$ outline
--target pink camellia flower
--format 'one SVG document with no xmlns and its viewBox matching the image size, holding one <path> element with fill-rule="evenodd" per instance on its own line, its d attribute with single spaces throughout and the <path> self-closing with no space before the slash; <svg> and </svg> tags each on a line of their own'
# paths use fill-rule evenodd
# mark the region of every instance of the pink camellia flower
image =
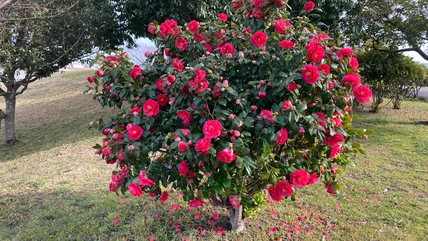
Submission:
<svg viewBox="0 0 428 241">
<path fill-rule="evenodd" d="M 343 48 L 339 50 L 338 54 L 342 56 L 350 56 L 350 57 L 354 55 L 354 53 L 352 49 L 350 48 Z"/>
<path fill-rule="evenodd" d="M 165 106 L 167 105 L 169 100 L 167 96 L 163 94 L 159 94 L 158 96 L 157 94 L 157 101 L 160 106 Z"/>
<path fill-rule="evenodd" d="M 330 73 L 330 66 L 326 64 L 322 64 L 318 66 L 318 70 L 321 72 L 323 72 L 327 75 L 331 74 Z"/>
<path fill-rule="evenodd" d="M 181 73 L 183 68 L 184 68 L 184 66 L 183 62 L 178 59 L 179 58 L 174 58 L 172 61 L 172 67 L 179 73 Z"/>
<path fill-rule="evenodd" d="M 132 70 L 131 71 L 129 75 L 131 76 L 131 78 L 135 79 L 142 73 L 141 69 L 139 65 L 134 65 Z"/>
<path fill-rule="evenodd" d="M 141 187 L 138 185 L 132 182 L 131 183 L 128 187 L 128 190 L 132 196 L 137 197 L 141 197 L 143 193 Z"/>
<path fill-rule="evenodd" d="M 110 148 L 106 147 L 104 149 L 103 147 L 101 151 L 102 155 L 106 156 L 110 156 L 108 155 L 112 154 L 112 150 Z"/>
<path fill-rule="evenodd" d="M 218 160 L 224 163 L 229 163 L 233 162 L 236 158 L 236 154 L 233 153 L 233 149 L 227 148 L 226 148 L 219 152 L 218 152 L 216 156 Z"/>
<path fill-rule="evenodd" d="M 338 133 L 336 133 L 332 136 L 326 137 L 323 142 L 325 145 L 333 147 L 333 146 L 337 145 L 337 144 L 345 141 L 345 140 L 342 134 Z"/>
<path fill-rule="evenodd" d="M 295 42 L 286 40 L 283 40 L 278 43 L 280 46 L 281 47 L 284 49 L 291 49 L 295 46 Z"/>
<path fill-rule="evenodd" d="M 259 117 L 262 117 L 260 118 L 265 119 L 269 121 L 273 124 L 274 122 L 273 117 L 271 115 L 271 111 L 269 110 L 262 110 L 260 114 L 259 113 Z"/>
<path fill-rule="evenodd" d="M 317 182 L 318 180 L 318 175 L 315 173 L 313 173 L 309 175 L 308 185 L 311 184 L 313 184 Z"/>
<path fill-rule="evenodd" d="M 182 120 L 183 123 L 189 123 L 192 119 L 192 115 L 186 110 L 178 110 L 177 113 L 178 117 Z"/>
<path fill-rule="evenodd" d="M 315 3 L 312 1 L 307 2 L 304 6 L 304 10 L 308 12 L 313 10 L 315 6 Z"/>
<path fill-rule="evenodd" d="M 95 79 L 94 80 L 94 76 L 89 76 L 88 75 L 87 80 L 89 83 L 93 83 Z"/>
<path fill-rule="evenodd" d="M 174 83 L 176 79 L 177 78 L 173 75 L 169 75 L 168 74 L 167 79 L 169 83 Z"/>
<path fill-rule="evenodd" d="M 143 135 L 143 131 L 141 127 L 139 126 L 132 126 L 132 127 L 128 129 L 127 134 L 128 139 L 135 141 L 138 141 L 141 137 Z"/>
<path fill-rule="evenodd" d="M 205 202 L 203 200 L 199 199 L 195 199 L 190 201 L 189 200 L 188 204 L 191 209 L 200 207 L 204 206 Z"/>
<path fill-rule="evenodd" d="M 198 151 L 205 152 L 209 150 L 211 143 L 211 142 L 210 138 L 201 138 L 203 139 L 199 139 L 195 145 L 195 151 Z"/>
<path fill-rule="evenodd" d="M 188 26 L 188 30 L 192 33 L 196 32 L 199 28 L 200 27 L 198 22 L 194 20 L 190 22 L 189 22 Z"/>
<path fill-rule="evenodd" d="M 163 203 L 167 200 L 168 200 L 169 196 L 168 192 L 166 191 L 162 192 L 162 193 L 159 199 L 160 202 Z"/>
<path fill-rule="evenodd" d="M 332 159 L 334 159 L 336 156 L 341 150 L 340 144 L 337 144 L 333 146 L 332 147 L 330 151 L 330 156 L 328 156 Z"/>
<path fill-rule="evenodd" d="M 229 196 L 229 201 L 232 207 L 235 208 L 239 207 L 240 206 L 240 202 L 237 197 L 238 196 L 232 195 Z"/>
<path fill-rule="evenodd" d="M 252 37 L 251 38 L 251 43 L 256 47 L 261 47 L 265 45 L 266 44 L 267 36 L 264 32 L 263 32 L 257 31 L 259 32 L 254 33 Z"/>
<path fill-rule="evenodd" d="M 299 127 L 298 132 L 301 136 L 302 135 L 305 133 L 305 129 L 303 127 Z"/>
<path fill-rule="evenodd" d="M 204 122 L 203 127 L 203 132 L 206 138 L 216 138 L 220 136 L 222 130 L 222 126 L 220 122 L 217 120 L 208 120 Z"/>
<path fill-rule="evenodd" d="M 349 59 L 349 64 L 348 62 L 349 67 L 350 67 L 355 70 L 357 70 L 359 66 L 358 59 L 354 57 L 353 57 Z"/>
<path fill-rule="evenodd" d="M 188 165 L 186 160 L 185 160 L 181 162 L 178 167 L 178 171 L 180 175 L 181 176 L 185 177 L 187 175 L 188 171 Z"/>
<path fill-rule="evenodd" d="M 282 128 L 278 131 L 277 135 L 276 144 L 278 145 L 282 145 L 287 141 L 288 137 L 288 133 L 286 129 L 284 128 Z"/>
<path fill-rule="evenodd" d="M 218 17 L 221 21 L 227 21 L 228 17 L 225 13 L 220 13 L 219 12 Z"/>
<path fill-rule="evenodd" d="M 97 69 L 96 74 L 98 77 L 102 77 L 104 75 L 104 71 L 100 70 L 98 70 Z"/>
<path fill-rule="evenodd" d="M 319 120 L 317 120 L 318 124 L 325 128 L 327 123 L 326 118 L 325 118 L 323 113 L 319 112 L 315 112 L 314 114 L 318 117 Z"/>
<path fill-rule="evenodd" d="M 294 192 L 293 188 L 292 187 L 288 182 L 284 181 L 280 181 L 276 183 L 275 188 L 276 190 L 278 195 L 287 197 L 291 196 Z"/>
<path fill-rule="evenodd" d="M 275 33 L 282 34 L 286 34 L 288 30 L 292 29 L 291 28 L 291 26 L 290 22 L 283 19 L 277 19 L 274 25 L 275 31 Z"/>
<path fill-rule="evenodd" d="M 163 79 L 158 79 L 155 83 L 156 88 L 161 91 L 164 92 L 166 91 L 163 85 L 163 83 L 166 81 Z"/>
<path fill-rule="evenodd" d="M 140 110 L 141 112 L 141 107 L 140 106 L 136 106 L 134 107 L 130 110 L 130 114 L 132 115 L 136 115 L 139 114 Z"/>
<path fill-rule="evenodd" d="M 182 37 L 179 37 L 181 38 L 177 38 L 175 41 L 175 44 L 178 49 L 182 51 L 188 50 L 187 49 L 188 43 L 186 39 Z"/>
<path fill-rule="evenodd" d="M 143 110 L 146 116 L 150 117 L 155 116 L 159 113 L 159 106 L 158 102 L 157 102 L 153 100 L 149 99 L 150 100 L 146 100 L 143 104 Z"/>
<path fill-rule="evenodd" d="M 287 110 L 291 110 L 289 109 L 293 106 L 290 100 L 286 100 L 286 102 L 285 100 L 282 106 L 282 110 L 286 111 Z"/>
<path fill-rule="evenodd" d="M 313 84 L 317 82 L 319 77 L 319 72 L 316 66 L 310 65 L 305 65 L 303 69 L 301 70 L 302 74 L 302 77 L 305 82 L 309 84 Z"/>
<path fill-rule="evenodd" d="M 370 102 L 372 96 L 372 92 L 370 89 L 363 85 L 362 85 L 355 88 L 354 87 L 353 93 L 355 98 L 358 103 L 365 103 Z"/>
<path fill-rule="evenodd" d="M 291 92 L 294 92 L 297 88 L 297 84 L 294 82 L 290 82 L 286 87 L 287 90 Z"/>
<path fill-rule="evenodd" d="M 307 57 L 310 62 L 318 63 L 319 62 L 324 58 L 325 53 L 324 49 L 321 45 L 317 44 L 312 46 L 308 49 Z"/>
<path fill-rule="evenodd" d="M 120 61 L 119 59 L 113 56 L 106 56 L 105 59 L 105 61 L 112 63 L 119 63 Z"/>
<path fill-rule="evenodd" d="M 276 188 L 271 184 L 268 189 L 268 192 L 271 197 L 273 200 L 278 202 L 282 200 L 282 196 L 281 196 Z"/>
<path fill-rule="evenodd" d="M 154 25 L 152 24 L 154 23 L 150 23 L 148 26 L 148 32 L 152 34 L 156 34 Z"/>
<path fill-rule="evenodd" d="M 295 170 L 290 176 L 290 180 L 293 185 L 297 188 L 302 188 L 308 184 L 309 180 L 309 174 L 304 170 Z"/>
<path fill-rule="evenodd" d="M 154 185 L 154 181 L 148 178 L 145 171 L 141 171 L 138 176 L 139 184 L 140 185 L 143 187 L 152 187 Z"/>
<path fill-rule="evenodd" d="M 333 184 L 328 184 L 324 187 L 326 187 L 328 193 L 332 195 L 336 194 L 336 193 L 333 188 L 332 185 Z"/>
<path fill-rule="evenodd" d="M 359 75 L 355 73 L 347 73 L 343 78 L 343 84 L 344 86 L 351 85 L 353 89 L 359 85 L 361 81 Z"/>
<path fill-rule="evenodd" d="M 241 0 L 232 0 L 231 5 L 231 7 L 235 10 L 239 10 L 241 8 L 241 4 L 242 4 Z"/>
<path fill-rule="evenodd" d="M 186 142 L 181 141 L 178 143 L 178 147 L 179 151 L 183 152 L 187 150 L 187 146 L 188 147 Z"/>
<path fill-rule="evenodd" d="M 234 54 L 236 51 L 233 45 L 229 43 L 224 44 L 221 48 L 220 51 L 220 52 L 223 56 L 229 54 Z"/>
</svg>

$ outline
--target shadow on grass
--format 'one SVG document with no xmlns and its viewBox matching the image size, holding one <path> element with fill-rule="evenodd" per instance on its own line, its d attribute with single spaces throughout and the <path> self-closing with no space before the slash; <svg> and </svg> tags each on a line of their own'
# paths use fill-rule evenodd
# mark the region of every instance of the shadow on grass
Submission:
<svg viewBox="0 0 428 241">
<path fill-rule="evenodd" d="M 101 118 L 109 118 L 113 113 L 111 109 L 101 107 L 88 96 L 81 96 L 72 96 L 58 100 L 47 101 L 49 102 L 27 104 L 21 107 L 17 106 L 16 126 L 16 130 L 18 142 L 14 145 L 6 145 L 3 134 L 0 135 L 0 162 L 6 162 L 21 157 L 42 151 L 44 151 L 67 144 L 73 143 L 100 136 L 99 132 L 95 129 L 88 129 L 90 121 Z"/>
</svg>

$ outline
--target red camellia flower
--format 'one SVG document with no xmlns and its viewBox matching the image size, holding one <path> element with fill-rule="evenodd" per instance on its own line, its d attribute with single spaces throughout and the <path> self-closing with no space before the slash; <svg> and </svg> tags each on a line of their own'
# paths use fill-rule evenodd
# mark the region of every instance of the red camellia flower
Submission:
<svg viewBox="0 0 428 241">
<path fill-rule="evenodd" d="M 333 188 L 332 185 L 333 184 L 328 184 L 324 187 L 326 187 L 328 193 L 332 195 L 336 194 L 336 193 Z"/>
<path fill-rule="evenodd" d="M 230 195 L 229 197 L 229 201 L 232 207 L 235 208 L 239 207 L 240 205 L 240 201 L 238 199 L 235 195 Z"/>
<path fill-rule="evenodd" d="M 297 84 L 294 82 L 290 82 L 286 87 L 287 90 L 291 92 L 294 92 L 297 88 Z"/>
<path fill-rule="evenodd" d="M 313 173 L 309 175 L 309 177 L 308 186 L 309 184 L 313 184 L 317 182 L 318 182 L 318 175 L 315 173 Z"/>
<path fill-rule="evenodd" d="M 210 138 L 201 138 L 203 139 L 199 139 L 195 145 L 195 151 L 198 151 L 205 152 L 209 150 L 211 143 L 211 142 Z"/>
<path fill-rule="evenodd" d="M 360 82 L 360 77 L 355 73 L 347 73 L 343 78 L 343 84 L 344 86 L 348 85 L 348 84 L 352 86 L 352 90 L 353 89 L 359 85 L 361 81 Z"/>
<path fill-rule="evenodd" d="M 318 66 L 318 70 L 321 72 L 323 72 L 327 75 L 331 74 L 330 73 L 330 66 L 326 64 L 322 64 Z"/>
<path fill-rule="evenodd" d="M 357 58 L 353 57 L 349 59 L 349 63 L 348 63 L 351 68 L 355 70 L 357 70 L 359 66 L 359 64 Z"/>
<path fill-rule="evenodd" d="M 277 135 L 276 144 L 278 145 L 282 145 L 287 141 L 288 137 L 288 133 L 286 129 L 284 128 L 282 128 L 278 131 Z"/>
<path fill-rule="evenodd" d="M 102 77 L 104 75 L 104 71 L 100 70 L 98 70 L 97 69 L 96 74 L 98 77 Z"/>
<path fill-rule="evenodd" d="M 310 62 L 318 63 L 319 62 L 324 58 L 325 53 L 324 49 L 321 45 L 317 44 L 316 45 L 312 45 L 308 50 L 307 57 Z"/>
<path fill-rule="evenodd" d="M 336 133 L 332 136 L 328 137 L 325 138 L 323 142 L 325 145 L 333 147 L 334 146 L 341 142 L 344 142 L 345 140 L 342 134 L 338 133 Z"/>
<path fill-rule="evenodd" d="M 179 37 L 181 38 L 177 38 L 175 41 L 175 44 L 178 49 L 182 51 L 188 50 L 187 49 L 188 43 L 186 39 L 182 37 Z"/>
<path fill-rule="evenodd" d="M 141 171 L 138 176 L 139 184 L 140 185 L 143 187 L 151 187 L 153 186 L 155 182 L 147 177 L 146 173 L 145 171 Z"/>
<path fill-rule="evenodd" d="M 176 70 L 177 70 L 178 73 L 181 73 L 183 68 L 184 68 L 184 66 L 183 62 L 178 59 L 179 58 L 174 58 L 172 61 L 172 67 Z"/>
<path fill-rule="evenodd" d="M 167 96 L 163 94 L 159 94 L 158 96 L 157 94 L 157 101 L 160 106 L 166 106 L 168 103 L 168 98 Z"/>
<path fill-rule="evenodd" d="M 223 55 L 230 54 L 234 54 L 236 51 L 233 45 L 229 43 L 227 43 L 222 46 L 224 47 L 221 47 L 220 52 Z"/>
<path fill-rule="evenodd" d="M 319 77 L 319 72 L 316 66 L 310 65 L 305 65 L 301 72 L 302 72 L 302 77 L 305 82 L 309 84 L 313 84 L 317 82 Z"/>
<path fill-rule="evenodd" d="M 234 154 L 232 149 L 228 148 L 226 148 L 219 152 L 218 152 L 216 156 L 218 160 L 224 163 L 229 163 L 233 162 L 236 158 L 236 154 Z"/>
<path fill-rule="evenodd" d="M 187 161 L 182 161 L 179 165 L 178 167 L 178 171 L 180 175 L 181 176 L 185 177 L 187 175 L 188 171 L 188 166 Z"/>
<path fill-rule="evenodd" d="M 159 113 L 159 105 L 156 101 L 149 99 L 150 100 L 146 100 L 143 104 L 143 110 L 146 116 L 150 117 L 155 116 Z"/>
<path fill-rule="evenodd" d="M 267 37 L 265 33 L 263 32 L 257 31 L 259 32 L 254 33 L 252 37 L 251 38 L 251 43 L 256 47 L 260 47 L 265 46 Z"/>
<path fill-rule="evenodd" d="M 94 81 L 94 76 L 89 76 L 88 75 L 87 80 L 89 83 L 93 83 Z"/>
<path fill-rule="evenodd" d="M 154 23 L 150 23 L 148 27 L 148 32 L 152 34 L 156 34 L 154 25 L 152 24 Z"/>
<path fill-rule="evenodd" d="M 183 141 L 180 141 L 178 144 L 178 149 L 182 152 L 186 151 L 187 149 L 187 143 Z"/>
<path fill-rule="evenodd" d="M 227 21 L 228 17 L 227 15 L 223 13 L 219 13 L 218 16 L 219 19 L 223 21 Z"/>
<path fill-rule="evenodd" d="M 310 12 L 308 11 L 312 11 L 314 9 L 315 5 L 316 4 L 312 1 L 307 2 L 304 6 L 304 10 Z"/>
<path fill-rule="evenodd" d="M 222 126 L 220 122 L 217 120 L 208 120 L 204 122 L 203 127 L 203 132 L 206 138 L 216 138 L 220 136 L 222 130 Z"/>
<path fill-rule="evenodd" d="M 260 118 L 265 119 L 269 121 L 273 124 L 274 122 L 273 117 L 271 115 L 271 111 L 269 110 L 262 110 L 260 114 L 259 113 L 259 117 L 262 117 Z"/>
<path fill-rule="evenodd" d="M 336 156 L 341 150 L 340 144 L 337 144 L 333 146 L 332 147 L 330 151 L 330 156 L 328 156 L 332 159 L 334 159 Z"/>
<path fill-rule="evenodd" d="M 309 174 L 305 171 L 307 170 L 295 170 L 290 176 L 290 180 L 293 185 L 297 188 L 302 188 L 308 184 L 309 180 Z"/>
<path fill-rule="evenodd" d="M 139 126 L 132 126 L 132 127 L 128 129 L 127 135 L 128 139 L 135 141 L 138 141 L 141 137 L 143 133 L 143 131 L 141 127 Z"/>
<path fill-rule="evenodd" d="M 279 194 L 277 189 L 271 184 L 268 189 L 268 192 L 272 199 L 273 200 L 278 202 L 282 200 L 282 196 Z"/>
<path fill-rule="evenodd" d="M 292 49 L 295 45 L 295 43 L 293 41 L 283 40 L 279 42 L 280 47 L 282 47 L 284 49 Z"/>
<path fill-rule="evenodd" d="M 358 103 L 365 103 L 370 102 L 372 96 L 372 92 L 370 89 L 363 85 L 362 85 L 355 88 L 354 87 L 353 93 L 355 98 Z"/>
<path fill-rule="evenodd" d="M 128 190 L 132 196 L 137 197 L 141 197 L 143 193 L 141 187 L 138 185 L 132 182 L 131 183 L 128 187 Z"/>
<path fill-rule="evenodd" d="M 241 0 L 232 0 L 231 7 L 235 10 L 239 10 L 241 7 Z"/>
<path fill-rule="evenodd" d="M 317 116 L 319 120 L 317 120 L 320 125 L 325 128 L 326 126 L 326 119 L 323 113 L 319 112 L 316 112 L 313 114 L 317 115 Z"/>
<path fill-rule="evenodd" d="M 168 192 L 166 191 L 162 192 L 162 193 L 159 199 L 160 202 L 163 203 L 167 200 L 168 200 L 169 196 Z"/>
<path fill-rule="evenodd" d="M 290 196 L 294 193 L 294 191 L 292 187 L 288 182 L 284 181 L 280 181 L 276 183 L 275 188 L 276 189 L 278 194 L 281 196 L 289 197 Z"/>
<path fill-rule="evenodd" d="M 106 147 L 104 149 L 103 147 L 101 151 L 102 155 L 106 156 L 110 156 L 108 155 L 112 154 L 112 150 L 110 148 Z"/>
<path fill-rule="evenodd" d="M 112 63 L 119 63 L 120 61 L 119 59 L 113 56 L 106 56 L 105 59 L 105 61 Z"/>
<path fill-rule="evenodd" d="M 161 24 L 159 28 L 160 32 L 162 38 L 165 38 L 165 36 L 171 34 L 173 30 L 172 29 L 170 25 L 167 23 L 165 22 Z"/>
<path fill-rule="evenodd" d="M 188 30 L 192 33 L 196 32 L 199 28 L 200 27 L 198 22 L 194 20 L 190 22 L 189 22 L 188 26 Z"/>
<path fill-rule="evenodd" d="M 140 110 L 141 112 L 141 107 L 140 106 L 136 106 L 134 107 L 130 110 L 130 114 L 133 115 L 139 114 Z"/>
<path fill-rule="evenodd" d="M 205 203 L 203 200 L 199 199 L 195 199 L 190 201 L 189 200 L 188 204 L 190 208 L 194 208 L 203 207 Z"/>
<path fill-rule="evenodd" d="M 192 119 L 192 115 L 186 110 L 179 110 L 178 109 L 177 114 L 182 121 L 185 122 L 190 122 Z"/>
<path fill-rule="evenodd" d="M 139 75 L 142 73 L 141 69 L 139 65 L 134 65 L 133 68 L 130 73 L 131 78 L 136 79 L 138 76 Z"/>
<path fill-rule="evenodd" d="M 343 48 L 339 50 L 338 54 L 342 56 L 353 56 L 354 54 L 353 50 L 350 48 Z"/>
<path fill-rule="evenodd" d="M 291 28 L 291 23 L 283 19 L 277 19 L 274 25 L 275 31 L 275 33 L 282 34 L 286 34 L 288 30 L 292 29 Z"/>
</svg>

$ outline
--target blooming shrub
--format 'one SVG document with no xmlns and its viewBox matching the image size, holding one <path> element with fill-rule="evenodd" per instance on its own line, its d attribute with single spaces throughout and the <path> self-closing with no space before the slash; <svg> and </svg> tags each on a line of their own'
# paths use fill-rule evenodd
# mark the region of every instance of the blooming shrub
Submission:
<svg viewBox="0 0 428 241">
<path fill-rule="evenodd" d="M 109 164 L 116 164 L 119 170 L 113 172 L 110 191 L 130 194 L 139 198 L 145 192 L 164 203 L 168 198 L 168 193 L 160 187 L 169 187 L 180 190 L 191 208 L 203 206 L 208 201 L 231 208 L 243 206 L 247 216 L 264 203 L 263 190 L 267 190 L 271 198 L 278 202 L 288 197 L 294 197 L 300 188 L 322 181 L 329 193 L 334 194 L 342 190 L 337 178 L 346 167 L 353 164 L 351 155 L 363 151 L 356 139 L 366 137 L 371 131 L 352 128 L 352 108 L 355 100 L 361 103 L 370 101 L 371 91 L 360 83 L 358 64 L 351 49 L 337 47 L 335 40 L 309 23 L 306 16 L 288 20 L 284 0 L 254 0 L 250 2 L 235 0 L 232 5 L 231 14 L 219 13 L 218 18 L 206 23 L 191 22 L 180 27 L 174 20 L 150 24 L 148 31 L 156 35 L 162 47 L 154 53 L 146 53 L 147 61 L 140 66 L 131 64 L 126 53 L 117 52 L 115 56 L 98 56 L 97 60 L 101 67 L 88 81 L 95 84 L 92 88 L 94 98 L 103 106 L 115 106 L 125 110 L 107 122 L 100 121 L 99 127 L 104 135 L 101 145 L 96 145 L 97 152 Z M 310 2 L 304 9 L 308 12 L 314 8 Z"/>
</svg>

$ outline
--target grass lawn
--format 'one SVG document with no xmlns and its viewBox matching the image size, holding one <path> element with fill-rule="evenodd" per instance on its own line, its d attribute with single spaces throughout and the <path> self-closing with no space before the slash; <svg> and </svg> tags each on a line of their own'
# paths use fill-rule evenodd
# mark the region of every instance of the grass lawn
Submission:
<svg viewBox="0 0 428 241">
<path fill-rule="evenodd" d="M 228 219 L 226 211 L 209 206 L 189 211 L 186 204 L 178 199 L 178 193 L 172 193 L 169 200 L 163 204 L 153 202 L 147 195 L 141 199 L 119 196 L 107 191 L 113 166 L 106 165 L 91 148 L 102 136 L 94 130 L 88 130 L 88 123 L 100 116 L 108 117 L 114 110 L 101 108 L 90 96 L 82 95 L 88 73 L 84 71 L 70 71 L 32 84 L 27 92 L 18 97 L 17 116 L 17 130 L 19 141 L 12 147 L 4 145 L 4 133 L 0 134 L 0 240 L 147 240 L 151 237 L 162 241 L 185 240 L 269 240 L 344 240 L 427 240 L 428 234 L 428 126 L 420 121 L 428 122 L 428 102 L 405 102 L 403 111 L 385 108 L 378 114 L 358 112 L 359 119 L 355 121 L 356 126 L 377 130 L 364 145 L 368 155 L 356 157 L 357 167 L 348 169 L 343 177 L 344 191 L 339 197 L 329 196 L 321 184 L 313 185 L 300 191 L 296 202 L 286 201 L 263 207 L 257 216 L 247 220 L 247 231 L 242 234 L 223 233 L 221 227 L 226 227 Z M 213 212 L 221 215 L 217 220 L 212 217 Z M 0 102 L 0 108 L 4 108 L 3 98 Z M 200 217 L 194 217 L 199 211 Z M 124 203 L 119 202 L 124 197 Z"/>
</svg>

